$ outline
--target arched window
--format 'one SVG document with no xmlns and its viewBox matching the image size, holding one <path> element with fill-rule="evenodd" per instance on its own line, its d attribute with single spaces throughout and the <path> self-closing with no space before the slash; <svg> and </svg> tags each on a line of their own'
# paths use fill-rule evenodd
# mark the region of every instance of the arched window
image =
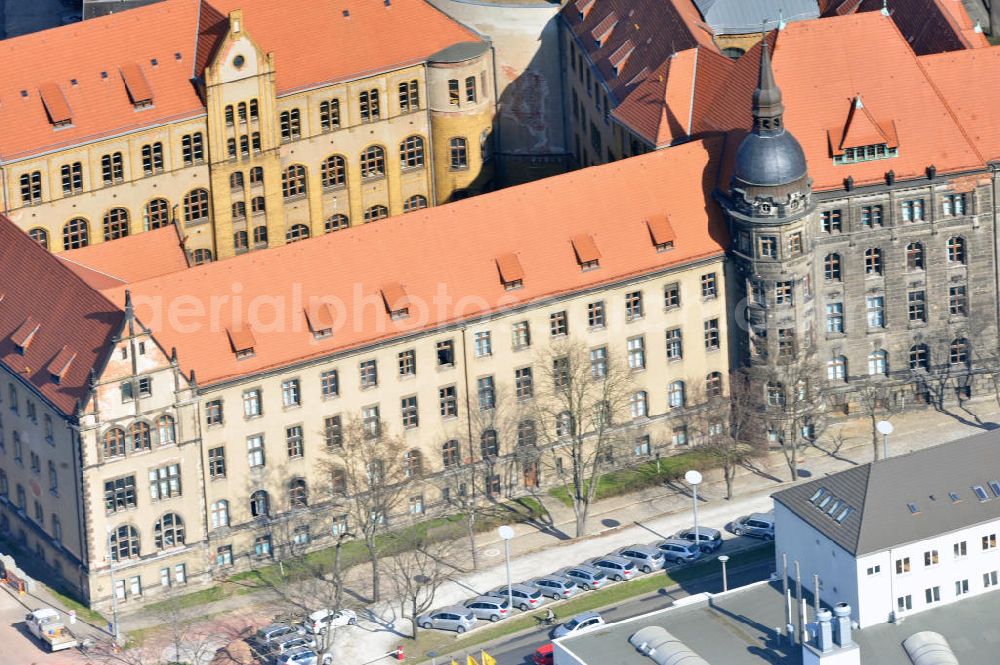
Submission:
<svg viewBox="0 0 1000 665">
<path fill-rule="evenodd" d="M 376 205 L 365 210 L 364 215 L 364 223 L 368 223 L 380 220 L 388 217 L 388 210 L 386 206 L 380 205 Z"/>
<path fill-rule="evenodd" d="M 952 341 L 949 347 L 949 360 L 952 365 L 964 365 L 968 364 L 969 356 L 969 347 L 967 339 L 963 338 L 959 338 Z"/>
<path fill-rule="evenodd" d="M 300 165 L 291 165 L 282 173 L 282 189 L 284 198 L 289 199 L 298 198 L 306 195 L 306 170 L 304 166 Z"/>
<path fill-rule="evenodd" d="M 234 233 L 234 250 L 240 251 L 248 249 L 248 240 L 249 236 L 247 231 L 238 231 Z"/>
<path fill-rule="evenodd" d="M 498 435 L 496 430 L 492 428 L 488 428 L 483 431 L 480 436 L 481 456 L 485 459 L 496 458 L 499 454 L 499 448 Z"/>
<path fill-rule="evenodd" d="M 680 380 L 669 383 L 668 389 L 668 406 L 671 408 L 679 408 L 685 406 L 685 389 L 684 382 Z"/>
<path fill-rule="evenodd" d="M 632 418 L 642 418 L 647 416 L 648 408 L 648 399 L 646 391 L 639 391 L 632 394 L 630 398 L 630 413 Z"/>
<path fill-rule="evenodd" d="M 170 204 L 166 199 L 160 198 L 156 198 L 147 203 L 143 212 L 143 222 L 145 230 L 154 230 L 166 226 L 170 221 Z"/>
<path fill-rule="evenodd" d="M 947 254 L 949 263 L 965 265 L 966 261 L 966 248 L 964 238 L 955 236 L 948 239 L 947 246 Z"/>
<path fill-rule="evenodd" d="M 880 248 L 868 248 L 865 252 L 865 275 L 883 275 L 883 267 L 882 252 Z"/>
<path fill-rule="evenodd" d="M 140 556 L 140 543 L 138 531 L 131 525 L 121 525 L 112 530 L 109 536 L 111 555 L 113 562 Z"/>
<path fill-rule="evenodd" d="M 446 468 L 457 466 L 460 461 L 459 441 L 452 439 L 445 442 L 442 447 L 442 454 L 443 466 Z"/>
<path fill-rule="evenodd" d="M 289 497 L 289 504 L 291 508 L 302 508 L 308 506 L 308 496 L 306 480 L 303 478 L 293 478 L 289 483 L 288 487 Z"/>
<path fill-rule="evenodd" d="M 200 265 L 211 262 L 213 258 L 211 250 L 205 249 L 196 249 L 191 252 L 191 261 L 193 265 Z"/>
<path fill-rule="evenodd" d="M 244 102 L 240 102 L 238 105 L 238 111 L 237 115 L 240 122 L 244 124 L 247 120 L 247 104 Z"/>
<path fill-rule="evenodd" d="M 403 212 L 406 213 L 422 209 L 427 207 L 427 198 L 421 195 L 415 195 L 408 198 L 404 201 Z"/>
<path fill-rule="evenodd" d="M 166 445 L 175 443 L 175 422 L 172 416 L 168 415 L 160 415 L 156 421 L 156 433 L 157 438 L 156 443 L 159 445 Z"/>
<path fill-rule="evenodd" d="M 406 478 L 417 478 L 421 477 L 423 472 L 422 465 L 422 455 L 419 450 L 413 449 L 405 453 L 403 463 L 404 471 Z"/>
<path fill-rule="evenodd" d="M 63 246 L 65 250 L 75 249 L 88 246 L 89 242 L 89 223 L 84 218 L 74 218 L 64 225 L 63 230 Z"/>
<path fill-rule="evenodd" d="M 208 220 L 209 216 L 209 194 L 207 190 L 203 189 L 195 189 L 185 195 L 183 202 L 185 224 L 192 224 Z"/>
<path fill-rule="evenodd" d="M 292 109 L 288 111 L 281 112 L 279 117 L 281 137 L 283 141 L 288 141 L 299 138 L 301 133 L 300 111 L 297 109 Z"/>
<path fill-rule="evenodd" d="M 263 517 L 269 515 L 269 500 L 268 493 L 264 490 L 258 490 L 250 495 L 250 509 L 252 517 Z"/>
<path fill-rule="evenodd" d="M 347 492 L 347 479 L 345 470 L 341 467 L 334 467 L 331 471 L 331 492 L 336 495 L 345 495 Z"/>
<path fill-rule="evenodd" d="M 234 122 L 234 107 L 231 105 L 227 105 L 224 110 L 225 122 L 227 126 L 233 126 Z"/>
<path fill-rule="evenodd" d="M 266 246 L 268 242 L 267 226 L 256 226 L 253 231 L 253 239 L 255 246 Z"/>
<path fill-rule="evenodd" d="M 537 445 L 537 430 L 535 420 L 521 420 L 517 426 L 517 447 L 524 447 L 529 446 L 533 447 Z"/>
<path fill-rule="evenodd" d="M 369 146 L 361 153 L 360 160 L 362 178 L 368 178 L 379 177 L 385 175 L 385 166 L 384 151 L 382 147 L 378 146 Z"/>
<path fill-rule="evenodd" d="M 424 142 L 422 137 L 418 136 L 409 136 L 400 143 L 400 156 L 401 168 L 414 168 L 424 166 Z"/>
<path fill-rule="evenodd" d="M 906 251 L 906 265 L 908 270 L 924 270 L 924 249 L 922 244 L 918 242 L 907 244 Z"/>
<path fill-rule="evenodd" d="M 847 375 L 847 359 L 843 356 L 836 356 L 827 362 L 827 374 L 828 380 L 835 381 L 846 381 Z"/>
<path fill-rule="evenodd" d="M 349 220 L 346 215 L 337 213 L 331 216 L 325 220 L 324 229 L 326 233 L 342 230 L 349 228 Z"/>
<path fill-rule="evenodd" d="M 29 230 L 28 233 L 29 237 L 45 249 L 49 249 L 48 238 L 48 233 L 44 228 L 36 227 Z"/>
<path fill-rule="evenodd" d="M 911 347 L 909 351 L 909 366 L 911 370 L 925 370 L 929 369 L 929 363 L 930 363 L 928 347 L 924 344 L 918 344 Z"/>
<path fill-rule="evenodd" d="M 327 131 L 340 126 L 340 111 L 338 98 L 328 101 L 324 101 L 320 103 L 320 123 L 322 131 Z"/>
<path fill-rule="evenodd" d="M 40 203 L 42 196 L 42 179 L 40 171 L 35 171 L 29 174 L 23 174 L 20 178 L 20 182 L 22 201 L 25 205 L 30 205 Z"/>
<path fill-rule="evenodd" d="M 106 213 L 103 218 L 104 240 L 108 241 L 129 236 L 129 218 L 128 211 L 123 208 L 113 208 Z"/>
<path fill-rule="evenodd" d="M 329 189 L 346 185 L 346 162 L 343 156 L 337 155 L 333 155 L 324 160 L 321 166 L 321 172 L 322 188 Z"/>
<path fill-rule="evenodd" d="M 723 378 L 721 372 L 711 372 L 706 377 L 706 397 L 709 398 L 719 397 L 723 395 Z"/>
<path fill-rule="evenodd" d="M 134 422 L 130 429 L 129 436 L 132 451 L 139 451 L 151 449 L 151 433 L 149 425 L 144 422 Z"/>
<path fill-rule="evenodd" d="M 249 181 L 251 186 L 256 185 L 262 185 L 264 180 L 263 167 L 258 166 L 251 168 L 249 175 Z"/>
<path fill-rule="evenodd" d="M 211 524 L 213 529 L 222 527 L 226 527 L 230 525 L 228 500 L 220 500 L 211 504 Z"/>
<path fill-rule="evenodd" d="M 829 281 L 841 281 L 842 277 L 841 266 L 841 256 L 837 253 L 833 253 L 826 255 L 824 262 L 824 278 Z"/>
<path fill-rule="evenodd" d="M 105 432 L 102 443 L 103 447 L 103 458 L 109 458 L 125 455 L 126 447 L 126 439 L 125 432 L 121 429 L 116 427 Z"/>
<path fill-rule="evenodd" d="M 373 89 L 366 91 L 362 91 L 359 95 L 359 106 L 361 122 L 368 122 L 379 119 L 380 115 L 379 93 L 378 89 Z"/>
<path fill-rule="evenodd" d="M 450 139 L 449 143 L 450 155 L 450 168 L 455 169 L 461 169 L 468 168 L 468 155 L 467 140 L 462 137 L 455 137 Z"/>
<path fill-rule="evenodd" d="M 234 171 L 230 176 L 230 187 L 232 191 L 240 191 L 244 189 L 244 174 L 240 171 Z"/>
<path fill-rule="evenodd" d="M 155 545 L 157 549 L 163 549 L 185 545 L 185 537 L 183 520 L 177 513 L 167 513 L 154 524 L 154 533 Z"/>
<path fill-rule="evenodd" d="M 235 219 L 245 219 L 246 215 L 246 205 L 244 201 L 235 201 L 232 205 L 232 217 Z"/>
<path fill-rule="evenodd" d="M 871 376 L 888 375 L 888 370 L 887 351 L 879 349 L 869 354 L 868 359 L 868 365 L 869 373 Z"/>
<path fill-rule="evenodd" d="M 252 214 L 257 215 L 264 214 L 266 211 L 266 199 L 262 196 L 256 196 L 251 199 L 251 210 Z"/>
<path fill-rule="evenodd" d="M 306 239 L 310 237 L 310 232 L 308 226 L 301 224 L 295 224 L 286 233 L 286 242 L 291 243 Z"/>
</svg>

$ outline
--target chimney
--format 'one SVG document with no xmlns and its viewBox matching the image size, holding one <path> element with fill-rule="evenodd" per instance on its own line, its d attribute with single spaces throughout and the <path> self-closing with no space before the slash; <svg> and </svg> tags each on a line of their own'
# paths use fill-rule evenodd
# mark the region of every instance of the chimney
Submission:
<svg viewBox="0 0 1000 665">
<path fill-rule="evenodd" d="M 820 610 L 816 613 L 817 629 L 815 647 L 822 652 L 830 652 L 833 648 L 833 638 L 832 613 L 826 608 Z"/>
<path fill-rule="evenodd" d="M 833 612 L 834 616 L 834 643 L 840 648 L 853 646 L 851 620 L 851 607 L 846 603 L 841 602 L 835 605 Z"/>
</svg>

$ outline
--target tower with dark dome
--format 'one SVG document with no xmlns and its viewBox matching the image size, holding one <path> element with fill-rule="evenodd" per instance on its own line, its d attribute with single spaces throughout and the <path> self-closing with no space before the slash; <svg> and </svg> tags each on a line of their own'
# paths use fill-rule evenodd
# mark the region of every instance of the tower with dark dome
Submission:
<svg viewBox="0 0 1000 665">
<path fill-rule="evenodd" d="M 762 39 L 758 84 L 753 96 L 753 126 L 738 147 L 728 190 L 719 192 L 719 199 L 727 214 L 732 240 L 733 276 L 739 295 L 732 320 L 735 327 L 732 338 L 741 341 L 738 352 L 743 363 L 777 376 L 809 357 L 815 344 L 812 272 L 812 238 L 808 221 L 814 206 L 806 159 L 800 144 L 784 125 L 782 96 L 774 77 L 767 41 Z"/>
</svg>

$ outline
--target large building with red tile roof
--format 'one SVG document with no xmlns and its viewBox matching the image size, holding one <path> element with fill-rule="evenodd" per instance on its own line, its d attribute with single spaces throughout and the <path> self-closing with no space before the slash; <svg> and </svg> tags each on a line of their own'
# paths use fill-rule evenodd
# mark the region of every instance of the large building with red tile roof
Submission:
<svg viewBox="0 0 1000 665">
<path fill-rule="evenodd" d="M 0 42 L 0 123 L 19 130 L 0 133 L 0 170 L 3 174 L 2 210 L 42 245 L 58 252 L 121 238 L 175 222 L 181 226 L 190 260 L 199 263 L 282 244 L 485 191 L 492 178 L 493 64 L 487 41 L 421 0 L 395 0 L 390 2 L 231 0 L 165 0 L 158 3 Z"/>
<path fill-rule="evenodd" d="M 0 304 L 0 374 L 6 431 L 18 433 L 0 452 L 0 527 L 15 534 L 92 605 L 152 600 L 181 585 L 196 586 L 269 558 L 331 543 L 330 523 L 349 529 L 352 519 L 330 484 L 331 465 L 356 420 L 403 447 L 386 469 L 406 464 L 413 477 L 389 511 L 392 524 L 451 511 L 461 483 L 477 483 L 476 493 L 500 499 L 564 480 L 550 449 L 557 439 L 557 423 L 541 416 L 554 357 L 566 359 L 596 386 L 613 379 L 618 386 L 603 397 L 617 430 L 606 453 L 623 464 L 685 449 L 691 412 L 724 390 L 729 367 L 724 258 L 729 241 L 722 210 L 711 198 L 722 165 L 724 142 L 717 138 L 487 194 L 262 252 L 187 268 L 174 229 L 160 229 L 104 245 L 50 255 L 0 216 L 5 259 Z M 108 584 L 109 549 L 117 587 Z"/>
</svg>

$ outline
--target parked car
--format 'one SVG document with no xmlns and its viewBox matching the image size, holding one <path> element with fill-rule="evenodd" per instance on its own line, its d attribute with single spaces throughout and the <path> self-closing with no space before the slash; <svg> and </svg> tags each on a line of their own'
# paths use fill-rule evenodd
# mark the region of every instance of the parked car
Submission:
<svg viewBox="0 0 1000 665">
<path fill-rule="evenodd" d="M 523 611 L 527 611 L 535 609 L 541 606 L 545 600 L 541 593 L 538 589 L 526 584 L 517 583 L 510 586 L 510 590 L 514 606 Z M 508 594 L 508 586 L 504 585 L 495 589 L 486 595 L 502 598 L 507 598 Z"/>
<path fill-rule="evenodd" d="M 451 630 L 461 634 L 476 624 L 477 619 L 474 613 L 468 608 L 461 606 L 450 606 L 432 611 L 418 617 L 417 622 L 420 627 L 425 629 L 434 628 L 442 630 Z"/>
<path fill-rule="evenodd" d="M 568 621 L 556 627 L 553 632 L 553 638 L 559 638 L 571 634 L 577 634 L 594 629 L 605 624 L 604 620 L 598 612 L 588 611 L 577 615 Z"/>
<path fill-rule="evenodd" d="M 644 573 L 649 573 L 654 570 L 662 568 L 665 562 L 663 553 L 655 547 L 647 545 L 634 545 L 620 549 L 618 555 L 631 561 Z"/>
<path fill-rule="evenodd" d="M 698 540 L 703 552 L 710 553 L 714 552 L 720 548 L 723 544 L 721 531 L 713 528 L 698 526 Z M 693 527 L 685 530 L 678 533 L 674 538 L 695 542 L 695 530 Z"/>
<path fill-rule="evenodd" d="M 271 643 L 285 636 L 297 633 L 297 628 L 285 623 L 274 623 L 257 630 L 253 639 L 257 646 L 263 649 L 270 650 Z"/>
<path fill-rule="evenodd" d="M 328 609 L 318 610 L 309 614 L 304 623 L 306 632 L 314 634 L 323 634 L 329 629 L 347 625 L 355 625 L 357 622 L 357 617 L 354 611 L 348 609 L 336 611 Z"/>
<path fill-rule="evenodd" d="M 310 648 L 306 647 L 298 647 L 287 652 L 279 656 L 275 661 L 276 665 L 319 665 L 320 661 L 317 652 Z"/>
<path fill-rule="evenodd" d="M 760 538 L 767 540 L 773 540 L 774 536 L 774 518 L 773 513 L 754 513 L 750 515 L 738 518 L 733 524 L 733 533 L 739 536 L 743 535 Z"/>
<path fill-rule="evenodd" d="M 584 564 L 561 570 L 560 574 L 574 581 L 584 590 L 598 589 L 606 583 L 607 578 L 604 572 L 593 566 Z"/>
<path fill-rule="evenodd" d="M 636 566 L 632 561 L 624 557 L 616 555 L 603 556 L 591 560 L 589 564 L 604 572 L 607 576 L 616 581 L 628 580 L 635 576 L 637 571 Z"/>
<path fill-rule="evenodd" d="M 477 619 L 484 619 L 493 622 L 506 618 L 510 615 L 510 608 L 508 599 L 489 596 L 479 596 L 463 602 L 463 606 L 471 610 Z"/>
<path fill-rule="evenodd" d="M 315 640 L 309 636 L 300 634 L 296 632 L 285 635 L 270 642 L 270 652 L 275 655 L 280 655 L 300 647 L 314 648 L 316 644 Z"/>
<path fill-rule="evenodd" d="M 666 560 L 670 562 L 689 563 L 701 558 L 703 554 L 701 550 L 693 543 L 685 540 L 675 539 L 668 539 L 658 544 L 657 547 L 663 553 Z"/>
<path fill-rule="evenodd" d="M 577 583 L 570 578 L 559 575 L 547 575 L 536 579 L 530 582 L 530 585 L 538 589 L 542 594 L 555 600 L 569 598 L 579 591 Z"/>
<path fill-rule="evenodd" d="M 533 665 L 553 665 L 553 644 L 550 642 L 536 649 L 532 658 Z"/>
</svg>

